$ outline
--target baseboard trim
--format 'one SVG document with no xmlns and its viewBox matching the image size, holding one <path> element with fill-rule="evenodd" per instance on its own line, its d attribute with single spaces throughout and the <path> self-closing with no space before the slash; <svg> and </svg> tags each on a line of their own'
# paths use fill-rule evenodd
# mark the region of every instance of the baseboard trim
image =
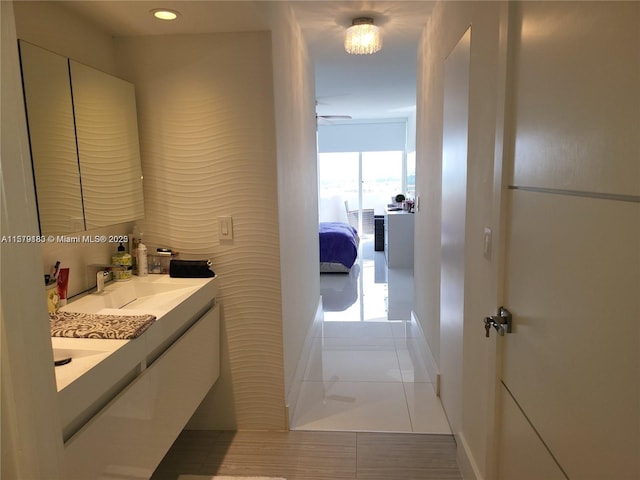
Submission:
<svg viewBox="0 0 640 480">
<path fill-rule="evenodd" d="M 457 445 L 457 460 L 462 476 L 464 480 L 484 480 L 471 453 L 463 433 L 459 433 L 456 437 Z"/>
<path fill-rule="evenodd" d="M 320 297 L 313 321 L 307 332 L 304 345 L 298 361 L 291 386 L 287 395 L 285 409 L 287 428 L 289 430 L 294 418 L 296 405 L 298 400 L 305 372 L 312 350 L 314 338 L 318 336 L 324 319 L 324 311 L 321 297 Z"/>
<path fill-rule="evenodd" d="M 417 344 L 418 351 L 427 370 L 428 375 L 432 382 L 436 395 L 440 397 L 440 374 L 437 362 L 430 348 L 423 330 L 415 312 L 411 310 L 411 329 L 416 332 L 413 336 Z"/>
</svg>

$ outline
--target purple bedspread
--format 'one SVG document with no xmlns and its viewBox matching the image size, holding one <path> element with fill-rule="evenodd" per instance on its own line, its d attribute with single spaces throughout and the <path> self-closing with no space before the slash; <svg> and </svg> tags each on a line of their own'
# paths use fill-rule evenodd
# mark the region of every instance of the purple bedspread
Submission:
<svg viewBox="0 0 640 480">
<path fill-rule="evenodd" d="M 358 238 L 356 229 L 346 223 L 336 222 L 321 222 L 319 226 L 320 262 L 340 263 L 350 269 L 357 258 L 358 242 Z"/>
</svg>

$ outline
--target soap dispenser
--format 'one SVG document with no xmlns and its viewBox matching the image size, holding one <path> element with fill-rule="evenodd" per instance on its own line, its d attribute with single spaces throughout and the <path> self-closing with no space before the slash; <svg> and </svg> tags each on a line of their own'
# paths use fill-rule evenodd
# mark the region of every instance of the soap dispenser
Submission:
<svg viewBox="0 0 640 480">
<path fill-rule="evenodd" d="M 115 281 L 124 281 L 132 279 L 132 257 L 130 254 L 126 253 L 124 245 L 120 242 L 117 253 L 112 256 L 112 265 L 123 267 L 118 269 L 116 268 L 113 269 L 113 277 Z"/>
</svg>

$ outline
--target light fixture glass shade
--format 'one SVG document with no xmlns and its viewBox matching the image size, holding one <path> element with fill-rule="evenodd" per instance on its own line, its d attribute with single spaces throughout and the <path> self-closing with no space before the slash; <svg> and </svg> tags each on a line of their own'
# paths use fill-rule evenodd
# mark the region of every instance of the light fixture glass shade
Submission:
<svg viewBox="0 0 640 480">
<path fill-rule="evenodd" d="M 177 11 L 166 9 L 154 9 L 150 11 L 154 17 L 160 20 L 165 20 L 169 21 L 177 19 L 179 15 Z"/>
<path fill-rule="evenodd" d="M 372 54 L 378 51 L 382 48 L 382 40 L 379 27 L 375 26 L 372 19 L 368 18 L 360 18 L 353 20 L 353 25 L 346 29 L 344 46 L 347 53 L 359 55 L 366 54 Z"/>
</svg>

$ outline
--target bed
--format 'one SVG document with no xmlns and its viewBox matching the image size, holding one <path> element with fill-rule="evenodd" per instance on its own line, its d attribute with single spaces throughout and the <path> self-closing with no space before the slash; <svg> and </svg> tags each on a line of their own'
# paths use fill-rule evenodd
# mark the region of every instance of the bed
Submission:
<svg viewBox="0 0 640 480">
<path fill-rule="evenodd" d="M 325 273 L 348 273 L 355 262 L 358 253 L 359 237 L 356 229 L 347 223 L 339 222 L 320 222 L 319 227 L 320 261 L 320 272 Z"/>
</svg>

